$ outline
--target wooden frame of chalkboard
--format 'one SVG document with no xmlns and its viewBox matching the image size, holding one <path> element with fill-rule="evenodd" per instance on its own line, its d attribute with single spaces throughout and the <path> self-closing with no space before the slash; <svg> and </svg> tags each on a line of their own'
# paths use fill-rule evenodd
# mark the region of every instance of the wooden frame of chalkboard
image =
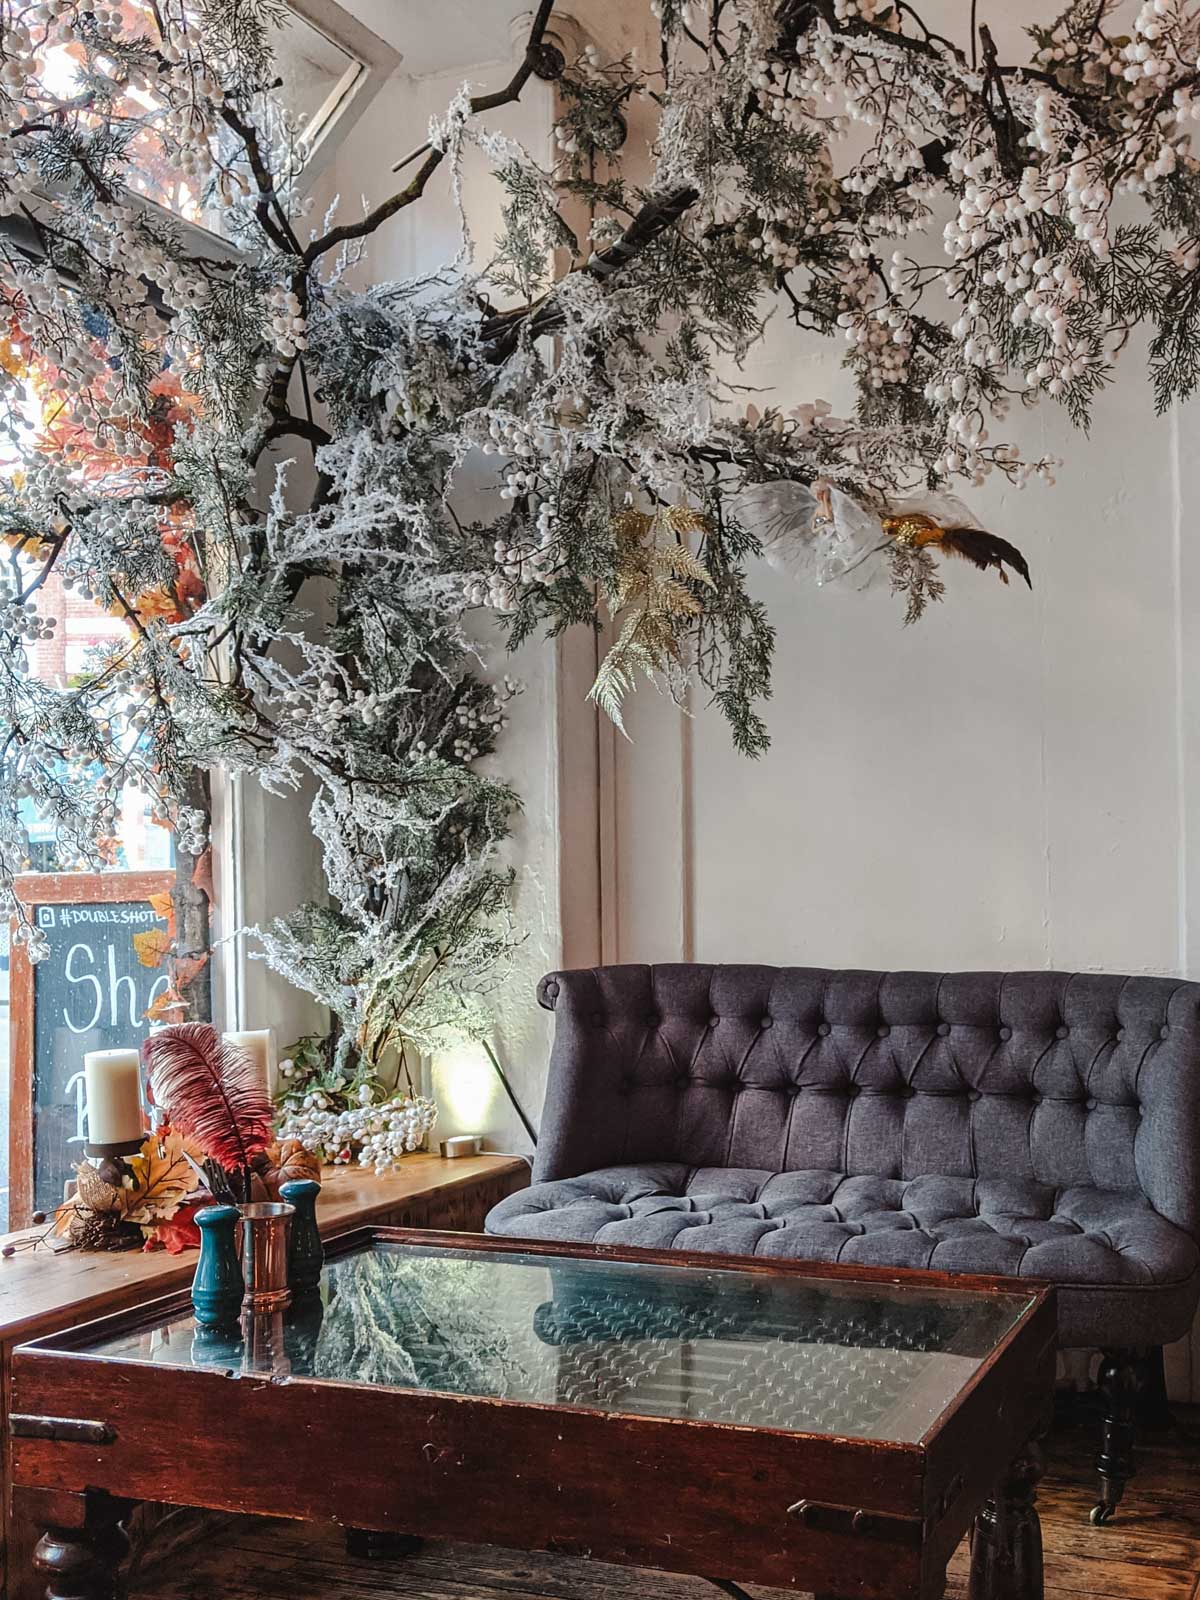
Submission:
<svg viewBox="0 0 1200 1600">
<path fill-rule="evenodd" d="M 9 1212 L 9 1229 L 28 1226 L 34 1207 L 35 1147 L 34 1143 L 36 1012 L 35 971 L 23 944 L 11 943 L 10 983 Z M 175 871 L 112 871 L 96 873 L 74 872 L 19 875 L 14 884 L 16 897 L 25 906 L 118 904 L 139 901 L 175 890 Z"/>
</svg>

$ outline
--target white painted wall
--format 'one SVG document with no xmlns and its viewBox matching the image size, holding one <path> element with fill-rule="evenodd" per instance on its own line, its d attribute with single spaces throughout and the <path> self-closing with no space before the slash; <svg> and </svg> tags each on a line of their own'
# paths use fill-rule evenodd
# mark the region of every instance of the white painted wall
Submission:
<svg viewBox="0 0 1200 1600">
<path fill-rule="evenodd" d="M 668 958 L 690 945 L 704 959 L 771 959 L 871 966 L 1045 966 L 1173 973 L 1189 971 L 1189 897 L 1188 800 L 1200 795 L 1194 748 L 1197 702 L 1186 668 L 1197 634 L 1184 601 L 1195 580 L 1180 533 L 1200 504 L 1186 445 L 1194 418 L 1158 420 L 1134 368 L 1099 405 L 1092 440 L 1075 437 L 1048 410 L 1014 429 L 1026 448 L 1058 450 L 1066 459 L 1056 490 L 982 491 L 971 500 L 989 526 L 1023 546 L 1034 570 L 1034 594 L 955 563 L 945 565 L 948 598 L 908 630 L 887 590 L 802 589 L 764 566 L 753 577 L 779 631 L 770 755 L 751 765 L 734 754 L 719 719 L 701 706 L 686 741 L 669 730 L 676 717 L 663 705 L 640 706 L 633 745 L 616 745 L 620 956 Z M 820 393 L 836 400 L 841 383 L 828 358 L 782 329 L 753 377 L 775 379 L 786 404 Z M 681 831 L 675 869 L 691 876 L 682 920 L 645 876 L 673 808 Z M 666 805 L 665 783 L 679 786 L 679 807 Z M 693 817 L 683 837 L 688 792 Z"/>
<path fill-rule="evenodd" d="M 1137 351 L 1128 352 L 1118 384 L 1098 401 L 1091 438 L 1079 435 L 1051 405 L 1014 417 L 1009 433 L 1030 455 L 1050 451 L 1066 458 L 1055 488 L 987 489 L 968 496 L 983 521 L 1026 551 L 1035 590 L 946 563 L 947 599 L 911 629 L 888 592 L 802 588 L 760 563 L 752 578 L 779 632 L 769 755 L 754 765 L 734 753 L 719 717 L 701 704 L 690 727 L 664 702 L 645 695 L 628 720 L 634 743 L 612 740 L 614 936 L 605 956 L 623 960 L 703 959 L 889 968 L 1048 968 L 1200 975 L 1200 827 L 1200 562 L 1192 535 L 1200 510 L 1196 409 L 1157 419 Z M 851 400 L 838 349 L 777 319 L 744 374 L 785 407 L 821 395 L 840 408 Z M 1025 1 L 991 7 L 1002 41 L 1051 8 Z M 932 24 L 955 28 L 962 9 L 946 3 L 927 8 Z M 1172 1355 L 1176 1386 L 1186 1386 L 1192 1361 L 1183 1350 Z"/>
</svg>

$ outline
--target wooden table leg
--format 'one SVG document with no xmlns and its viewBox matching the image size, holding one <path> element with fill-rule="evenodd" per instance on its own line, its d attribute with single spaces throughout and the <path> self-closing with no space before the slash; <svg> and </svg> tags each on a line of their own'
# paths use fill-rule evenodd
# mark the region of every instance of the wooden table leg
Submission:
<svg viewBox="0 0 1200 1600">
<path fill-rule="evenodd" d="M 120 1522 L 130 1509 L 129 1502 L 102 1493 L 88 1492 L 80 1496 L 53 1495 L 53 1519 L 36 1545 L 33 1557 L 34 1572 L 43 1580 L 46 1600 L 115 1600 L 118 1568 L 130 1545 Z"/>
<path fill-rule="evenodd" d="M 1011 1466 L 1004 1480 L 976 1518 L 971 1538 L 969 1600 L 1044 1600 L 1042 1537 L 1036 1502 L 1037 1485 L 1044 1471 L 1039 1437 L 1033 1437 Z"/>
</svg>

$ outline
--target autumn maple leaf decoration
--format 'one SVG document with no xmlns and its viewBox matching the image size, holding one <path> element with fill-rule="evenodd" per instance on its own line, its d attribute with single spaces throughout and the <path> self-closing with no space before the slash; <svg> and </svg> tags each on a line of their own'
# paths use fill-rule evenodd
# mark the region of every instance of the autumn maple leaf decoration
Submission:
<svg viewBox="0 0 1200 1600">
<path fill-rule="evenodd" d="M 206 1155 L 228 1171 L 249 1172 L 252 1158 L 271 1142 L 274 1107 L 248 1055 L 225 1042 L 212 1024 L 186 1023 L 163 1028 L 151 1034 L 142 1045 L 142 1055 L 154 1103 L 167 1112 L 172 1128 L 195 1142 Z"/>
</svg>

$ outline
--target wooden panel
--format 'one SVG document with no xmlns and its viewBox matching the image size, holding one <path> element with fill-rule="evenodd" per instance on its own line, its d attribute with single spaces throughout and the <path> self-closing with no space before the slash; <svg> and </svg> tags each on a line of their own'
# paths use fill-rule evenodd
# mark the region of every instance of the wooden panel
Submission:
<svg viewBox="0 0 1200 1600">
<path fill-rule="evenodd" d="M 19 875 L 13 884 L 16 900 L 26 905 L 112 903 L 128 900 L 145 900 L 151 895 L 171 891 L 175 883 L 174 871 L 132 871 L 114 870 L 109 872 L 89 873 L 85 872 L 31 873 Z"/>
<path fill-rule="evenodd" d="M 160 1495 L 167 1483 L 180 1503 L 447 1537 L 461 1531 L 465 1515 L 476 1539 L 520 1548 L 551 1549 L 620 1562 L 827 1590 L 853 1572 L 853 1593 L 885 1600 L 917 1600 L 920 1581 L 919 1548 L 901 1536 L 870 1539 L 804 1528 L 787 1507 L 806 1497 L 873 1506 L 899 1516 L 919 1513 L 923 1455 L 919 1448 L 801 1436 L 761 1430 L 343 1384 L 264 1379 L 188 1368 L 122 1366 L 61 1352 L 20 1352 L 14 1361 L 14 1405 L 25 1413 L 102 1417 L 117 1433 L 106 1446 L 23 1438 L 13 1441 L 15 1478 L 24 1486 L 79 1491 L 90 1486 L 139 1497 Z"/>
<path fill-rule="evenodd" d="M 33 1181 L 34 1021 L 34 974 L 24 944 L 13 940 L 10 929 L 10 1026 L 8 1123 L 9 1217 L 28 1220 L 33 1211 Z"/>
<path fill-rule="evenodd" d="M 391 1594 L 434 1600 L 719 1600 L 715 1590 L 697 1578 L 677 1577 L 546 1554 L 517 1554 L 469 1542 L 465 1516 L 463 1529 L 454 1543 L 431 1542 L 410 1559 L 386 1560 L 347 1557 L 337 1528 L 245 1519 L 232 1522 L 181 1561 L 162 1560 L 155 1545 L 131 1580 L 129 1600 L 194 1600 L 198 1596 L 219 1596 L 221 1600 L 256 1600 L 281 1594 L 291 1600 L 378 1600 Z M 1046 1554 L 1046 1600 L 1191 1600 L 1200 1577 L 1200 1451 L 1182 1434 L 1148 1436 L 1141 1466 L 1117 1520 L 1105 1529 L 1090 1528 L 1086 1519 L 1097 1439 L 1091 1428 L 1071 1427 L 1049 1438 L 1048 1472 L 1039 1496 Z M 966 1600 L 967 1552 L 965 1542 L 952 1562 L 946 1600 Z M 782 1600 L 783 1591 L 754 1590 L 754 1600 Z M 1200 1410 L 1185 1415 L 1193 1435 L 1200 1431 Z"/>
</svg>

